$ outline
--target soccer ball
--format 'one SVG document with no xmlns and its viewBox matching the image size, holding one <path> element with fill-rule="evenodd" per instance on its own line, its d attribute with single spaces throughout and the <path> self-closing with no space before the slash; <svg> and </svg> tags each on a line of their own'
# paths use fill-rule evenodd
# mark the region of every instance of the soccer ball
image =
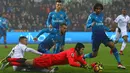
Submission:
<svg viewBox="0 0 130 73">
<path fill-rule="evenodd" d="M 95 73 L 100 73 L 104 70 L 103 69 L 102 65 L 96 64 L 98 65 L 93 66 L 95 67 L 93 68 Z"/>
</svg>

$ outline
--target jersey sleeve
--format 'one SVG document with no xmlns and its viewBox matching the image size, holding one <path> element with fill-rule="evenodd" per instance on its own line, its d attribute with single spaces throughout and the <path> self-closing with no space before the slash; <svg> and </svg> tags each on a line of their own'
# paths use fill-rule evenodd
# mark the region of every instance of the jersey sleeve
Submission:
<svg viewBox="0 0 130 73">
<path fill-rule="evenodd" d="M 9 52 L 8 57 L 12 57 L 12 56 L 14 53 L 14 48 Z"/>
<path fill-rule="evenodd" d="M 68 52 L 67 55 L 68 61 L 70 66 L 79 67 L 81 66 L 81 64 L 77 62 L 75 62 L 74 53 Z"/>
<path fill-rule="evenodd" d="M 91 27 L 93 19 L 92 18 L 92 14 L 90 14 L 86 23 L 86 27 L 89 28 Z"/>
<path fill-rule="evenodd" d="M 52 17 L 52 13 L 50 12 L 48 16 L 46 24 L 48 28 L 51 23 Z"/>
<path fill-rule="evenodd" d="M 37 38 L 44 33 L 52 33 L 53 31 L 53 29 L 45 28 L 47 29 L 42 29 L 38 35 L 36 36 Z"/>
<path fill-rule="evenodd" d="M 130 23 L 130 17 L 128 15 L 128 23 Z"/>
<path fill-rule="evenodd" d="M 65 20 L 67 25 L 70 25 L 71 24 L 69 19 L 66 13 L 65 14 Z"/>
<path fill-rule="evenodd" d="M 31 48 L 27 47 L 25 50 L 25 52 L 30 52 L 40 55 L 41 55 L 43 54 Z"/>
<path fill-rule="evenodd" d="M 118 23 L 120 19 L 120 16 L 119 16 L 113 21 L 116 23 Z"/>
<path fill-rule="evenodd" d="M 78 60 L 82 65 L 86 65 L 88 63 L 84 60 L 86 59 L 83 59 L 83 56 L 80 56 L 78 59 Z"/>
</svg>

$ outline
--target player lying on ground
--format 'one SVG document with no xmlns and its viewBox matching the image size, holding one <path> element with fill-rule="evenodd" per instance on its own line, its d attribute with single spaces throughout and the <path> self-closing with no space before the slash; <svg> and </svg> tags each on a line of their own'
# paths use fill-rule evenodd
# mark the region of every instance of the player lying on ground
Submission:
<svg viewBox="0 0 130 73">
<path fill-rule="evenodd" d="M 57 30 L 54 28 L 50 29 L 50 28 L 43 29 L 36 37 L 36 38 L 33 39 L 35 40 L 36 42 L 38 38 L 41 34 L 45 33 L 49 33 L 49 35 L 40 43 L 38 47 L 38 51 L 42 53 L 50 53 L 50 49 L 56 44 L 56 47 L 54 51 L 53 49 L 53 53 L 59 53 L 62 46 L 62 43 L 64 39 L 63 40 L 64 36 L 64 35 L 67 29 L 67 25 L 65 23 L 61 23 L 63 24 L 60 24 L 59 30 Z"/>
<path fill-rule="evenodd" d="M 65 51 L 61 52 L 57 54 L 44 54 L 39 57 L 32 59 L 34 60 L 30 60 L 23 58 L 7 58 L 7 60 L 9 63 L 9 65 L 16 66 L 32 66 L 38 68 L 46 68 L 50 69 L 51 66 L 58 65 L 62 65 L 69 64 L 71 66 L 77 67 L 86 68 L 86 64 L 87 64 L 85 60 L 83 58 L 83 53 L 85 46 L 81 43 L 77 43 L 75 47 L 76 48 L 71 48 Z M 94 63 L 90 65 L 92 65 L 93 68 L 96 64 Z"/>
<path fill-rule="evenodd" d="M 69 20 L 67 15 L 65 11 L 62 10 L 63 6 L 62 1 L 60 0 L 56 0 L 56 9 L 53 11 L 49 13 L 48 18 L 46 23 L 49 28 L 54 28 L 58 30 L 59 30 L 59 28 L 62 23 L 66 23 L 68 27 L 69 24 L 70 26 L 70 20 Z M 62 46 L 62 50 L 63 50 L 65 43 L 65 33 L 63 36 Z"/>
<path fill-rule="evenodd" d="M 43 54 L 31 48 L 27 47 L 27 38 L 25 36 L 21 36 L 19 39 L 19 43 L 14 47 L 8 55 L 7 57 L 16 58 L 24 58 L 24 53 L 26 52 L 30 52 L 40 55 L 41 55 Z M 26 68 L 24 67 L 13 66 L 14 71 L 21 71 Z M 4 62 L 4 59 L 3 60 Z M 1 62 L 2 62 L 2 61 L 1 60 Z M 13 62 L 12 61 L 12 63 L 13 63 Z M 15 64 L 15 63 L 14 62 L 14 64 Z"/>
<path fill-rule="evenodd" d="M 6 34 L 8 27 L 8 21 L 6 17 L 7 17 L 6 13 L 2 13 L 2 16 L 0 18 L 0 40 L 2 36 L 3 38 L 4 36 L 4 42 L 5 48 L 9 48 L 7 46 L 6 38 Z"/>
<path fill-rule="evenodd" d="M 114 24 L 118 24 L 118 27 L 116 29 L 116 38 L 115 43 L 117 43 L 120 38 L 121 37 L 122 37 L 124 41 L 123 40 L 122 46 L 120 50 L 120 54 L 123 55 L 123 51 L 125 48 L 128 41 L 127 27 L 127 24 L 130 23 L 130 18 L 126 13 L 126 9 L 122 9 L 122 14 L 117 17 L 114 22 L 116 23 Z"/>
<path fill-rule="evenodd" d="M 93 10 L 94 8 L 94 12 L 89 15 L 86 25 L 88 29 L 89 28 L 92 27 L 92 51 L 94 52 L 87 54 L 86 55 L 85 53 L 84 58 L 92 58 L 97 56 L 100 44 L 102 43 L 106 46 L 110 47 L 114 55 L 116 60 L 117 60 L 118 64 L 118 68 L 125 69 L 126 67 L 121 64 L 120 56 L 119 55 L 118 51 L 115 46 L 114 44 L 115 43 L 111 41 L 105 33 L 105 29 L 110 30 L 104 26 L 103 23 L 103 15 L 102 11 L 103 9 L 103 5 L 99 3 L 97 3 L 96 5 L 95 3 Z"/>
</svg>

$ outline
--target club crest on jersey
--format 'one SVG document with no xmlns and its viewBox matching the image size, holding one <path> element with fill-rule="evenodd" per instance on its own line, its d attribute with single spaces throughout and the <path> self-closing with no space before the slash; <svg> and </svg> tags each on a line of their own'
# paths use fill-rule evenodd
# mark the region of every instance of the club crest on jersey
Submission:
<svg viewBox="0 0 130 73">
<path fill-rule="evenodd" d="M 55 17 L 54 13 L 52 16 L 53 17 Z"/>
<path fill-rule="evenodd" d="M 71 56 L 74 57 L 74 53 L 71 53 Z"/>
<path fill-rule="evenodd" d="M 62 13 L 60 16 L 63 17 Z"/>
</svg>

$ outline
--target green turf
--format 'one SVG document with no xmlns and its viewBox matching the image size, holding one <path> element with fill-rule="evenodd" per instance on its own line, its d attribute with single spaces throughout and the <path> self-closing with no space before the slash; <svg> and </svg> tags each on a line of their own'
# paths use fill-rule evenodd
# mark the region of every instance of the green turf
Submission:
<svg viewBox="0 0 130 73">
<path fill-rule="evenodd" d="M 121 60 L 123 64 L 124 65 L 128 68 L 125 70 L 117 69 L 117 64 L 115 59 L 114 56 L 109 54 L 110 49 L 106 47 L 103 45 L 100 46 L 100 48 L 99 53 L 97 57 L 92 59 L 86 59 L 87 63 L 90 64 L 90 63 L 99 61 L 103 63 L 104 67 L 103 72 L 101 73 L 130 73 L 130 55 L 129 51 L 130 53 L 130 49 L 129 46 L 130 48 L 130 43 L 129 43 L 126 48 L 124 52 L 124 54 L 125 55 L 121 56 Z M 72 67 L 68 65 L 63 65 L 65 66 L 59 66 L 59 71 L 55 73 L 93 73 L 93 71 L 91 70 L 87 70 L 79 68 Z M 11 49 L 14 45 L 10 45 L 7 47 L 9 47 L 8 49 L 2 48 L 5 46 L 1 45 L 0 46 L 0 59 L 1 59 L 7 56 L 7 55 Z M 27 72 L 13 72 L 12 68 L 11 67 L 9 68 L 4 71 L 0 71 L 0 73 L 29 73 Z M 30 59 L 35 57 L 38 56 L 31 53 L 25 53 L 25 58 L 29 58 Z M 86 48 L 85 49 L 85 53 L 87 53 L 91 52 L 91 44 L 85 44 Z M 66 44 L 65 47 L 67 49 L 75 46 L 75 44 Z M 37 47 L 37 45 L 35 44 L 30 44 L 32 45 L 28 45 L 28 46 L 36 49 Z M 119 49 L 121 45 L 122 44 L 118 44 L 116 45 L 118 49 L 119 51 Z M 34 71 L 33 73 L 35 73 Z M 37 71 L 36 73 L 38 73 Z"/>
</svg>

